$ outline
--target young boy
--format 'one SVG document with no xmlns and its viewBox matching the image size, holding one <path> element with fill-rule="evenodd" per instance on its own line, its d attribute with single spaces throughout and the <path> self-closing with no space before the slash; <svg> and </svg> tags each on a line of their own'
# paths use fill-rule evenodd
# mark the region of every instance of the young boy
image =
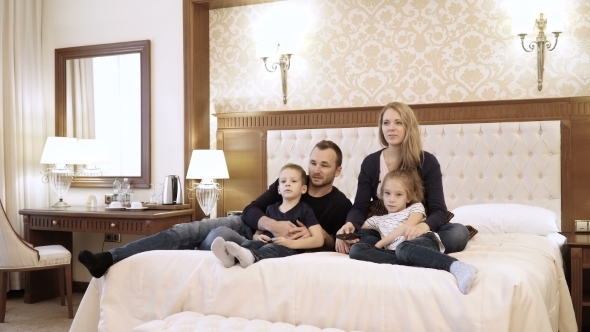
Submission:
<svg viewBox="0 0 590 332">
<path fill-rule="evenodd" d="M 221 262 L 223 266 L 228 267 L 235 265 L 236 258 L 243 268 L 263 259 L 285 257 L 302 253 L 305 249 L 320 248 L 324 242 L 322 230 L 311 208 L 305 203 L 300 201 L 301 197 L 307 190 L 306 182 L 306 174 L 303 168 L 298 165 L 289 163 L 282 167 L 279 174 L 279 185 L 278 190 L 283 200 L 267 208 L 266 215 L 276 220 L 289 221 L 296 225 L 298 220 L 310 230 L 311 237 L 293 240 L 282 237 L 276 237 L 270 232 L 257 231 L 251 240 L 246 241 L 239 245 L 237 243 L 226 241 L 220 236 L 213 241 L 211 249 L 213 253 Z"/>
</svg>

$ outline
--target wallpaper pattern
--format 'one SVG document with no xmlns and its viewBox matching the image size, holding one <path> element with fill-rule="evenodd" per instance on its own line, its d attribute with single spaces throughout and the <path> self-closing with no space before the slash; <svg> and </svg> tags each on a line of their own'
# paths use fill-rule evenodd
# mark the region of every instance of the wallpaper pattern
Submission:
<svg viewBox="0 0 590 332">
<path fill-rule="evenodd" d="M 557 48 L 546 55 L 543 91 L 537 91 L 536 51 L 529 53 L 523 51 L 519 38 L 511 33 L 511 17 L 507 14 L 505 0 L 296 0 L 310 12 L 311 27 L 300 53 L 293 56 L 291 68 L 288 73 L 288 103 L 283 106 L 280 74 L 267 72 L 261 59 L 256 56 L 257 37 L 256 24 L 275 6 L 282 6 L 284 2 L 254 5 L 210 11 L 211 111 L 216 113 L 383 105 L 394 100 L 415 104 L 449 102 L 584 96 L 590 95 L 590 0 L 563 0 L 567 11 L 568 31 L 560 36 Z M 526 45 L 535 37 L 528 35 Z M 548 34 L 548 40 L 554 41 L 553 34 Z"/>
</svg>

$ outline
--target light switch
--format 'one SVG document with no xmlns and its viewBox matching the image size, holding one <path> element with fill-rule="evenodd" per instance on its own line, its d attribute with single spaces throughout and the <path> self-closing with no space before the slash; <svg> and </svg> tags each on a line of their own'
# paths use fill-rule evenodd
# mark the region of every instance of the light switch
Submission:
<svg viewBox="0 0 590 332">
<path fill-rule="evenodd" d="M 588 221 L 586 220 L 576 220 L 576 232 L 588 232 Z"/>
</svg>

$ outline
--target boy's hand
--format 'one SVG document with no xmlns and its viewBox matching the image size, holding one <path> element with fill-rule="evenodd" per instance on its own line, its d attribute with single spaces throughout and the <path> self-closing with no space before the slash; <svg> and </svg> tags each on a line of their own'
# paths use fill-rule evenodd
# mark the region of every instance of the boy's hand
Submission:
<svg viewBox="0 0 590 332">
<path fill-rule="evenodd" d="M 282 246 L 290 248 L 290 244 L 294 241 L 289 239 L 288 239 L 284 237 L 275 237 L 272 242 L 276 244 L 282 245 Z"/>
<path fill-rule="evenodd" d="M 297 219 L 297 223 L 298 227 L 292 228 L 289 231 L 289 233 L 288 238 L 292 240 L 302 239 L 311 237 L 311 234 L 306 226 L 298 220 Z"/>
<path fill-rule="evenodd" d="M 265 243 L 269 243 L 271 242 L 271 238 L 268 236 L 263 234 L 253 235 L 253 240 L 261 241 L 261 242 Z"/>
</svg>

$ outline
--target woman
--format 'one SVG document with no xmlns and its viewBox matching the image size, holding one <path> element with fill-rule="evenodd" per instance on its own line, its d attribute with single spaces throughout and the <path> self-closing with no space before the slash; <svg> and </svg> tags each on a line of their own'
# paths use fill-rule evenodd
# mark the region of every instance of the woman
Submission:
<svg viewBox="0 0 590 332">
<path fill-rule="evenodd" d="M 380 240 L 378 233 L 370 230 L 361 230 L 361 226 L 367 218 L 371 200 L 377 200 L 381 182 L 387 173 L 396 169 L 403 169 L 411 167 L 416 167 L 423 182 L 425 193 L 424 205 L 428 216 L 425 221 L 415 226 L 408 227 L 405 234 L 406 240 L 411 240 L 430 231 L 436 232 L 439 236 L 447 254 L 460 251 L 464 249 L 469 238 L 469 231 L 461 224 L 447 223 L 447 212 L 442 183 L 442 175 L 438 161 L 433 155 L 422 150 L 422 143 L 417 119 L 412 109 L 404 103 L 393 102 L 386 105 L 381 111 L 378 124 L 380 128 L 379 134 L 380 142 L 385 148 L 369 155 L 362 162 L 358 180 L 358 186 L 354 203 L 347 217 L 347 222 L 337 233 L 352 233 L 358 230 L 361 235 L 360 242 L 374 244 Z M 336 250 L 341 253 L 349 253 L 350 245 L 360 240 L 345 240 L 336 239 Z"/>
</svg>

